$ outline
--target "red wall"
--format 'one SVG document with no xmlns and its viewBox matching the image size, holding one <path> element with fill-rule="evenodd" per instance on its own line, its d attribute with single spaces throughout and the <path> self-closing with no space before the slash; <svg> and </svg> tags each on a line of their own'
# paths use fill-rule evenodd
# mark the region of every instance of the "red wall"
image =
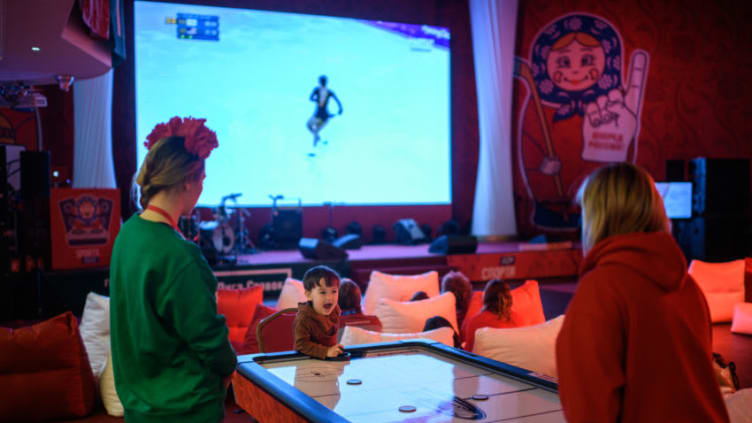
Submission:
<svg viewBox="0 0 752 423">
<path fill-rule="evenodd" d="M 752 157 L 752 131 L 749 99 L 752 95 L 752 56 L 749 52 L 752 41 L 752 7 L 749 2 L 692 0 L 679 2 L 657 1 L 606 2 L 583 0 L 565 0 L 554 2 L 546 0 L 522 0 L 520 4 L 517 47 L 517 57 L 531 59 L 531 46 L 537 33 L 547 28 L 549 23 L 566 14 L 580 12 L 598 16 L 610 22 L 620 34 L 623 42 L 623 71 L 625 80 L 630 56 L 638 48 L 649 54 L 649 65 L 642 106 L 636 163 L 644 167 L 658 180 L 665 178 L 665 164 L 667 159 L 688 159 L 696 157 L 731 158 Z M 581 120 L 570 119 L 554 123 L 550 121 L 552 137 L 569 138 L 572 142 L 558 144 L 563 169 L 579 171 L 582 177 L 598 164 L 581 160 L 583 132 Z M 541 227 L 531 223 L 533 201 L 524 183 L 524 174 L 532 175 L 535 164 L 515 161 L 515 193 L 517 200 L 518 227 L 523 234 L 531 234 L 541 231 Z M 523 111 L 523 100 L 527 89 L 516 81 L 515 121 Z M 540 188 L 547 180 L 540 178 L 530 183 L 532 190 Z M 521 126 L 531 132 L 539 129 L 515 122 L 515 131 Z M 516 157 L 522 147 L 517 142 L 513 152 Z M 571 199 L 573 193 L 565 188 L 564 197 Z M 546 108 L 552 115 L 556 108 Z M 529 123 L 537 121 L 534 113 Z"/>
</svg>

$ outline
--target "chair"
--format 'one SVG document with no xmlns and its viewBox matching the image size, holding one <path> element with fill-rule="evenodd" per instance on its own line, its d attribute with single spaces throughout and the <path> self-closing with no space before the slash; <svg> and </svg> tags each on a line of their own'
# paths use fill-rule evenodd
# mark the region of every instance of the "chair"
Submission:
<svg viewBox="0 0 752 423">
<path fill-rule="evenodd" d="M 732 321 L 734 306 L 745 301 L 745 260 L 739 260 L 715 263 L 706 262 L 695 259 L 691 261 L 688 271 L 704 294 L 708 304 L 712 323 Z"/>
<path fill-rule="evenodd" d="M 256 329 L 259 351 L 263 353 L 276 352 L 294 350 L 294 320 L 297 314 L 297 308 L 287 308 L 274 313 L 260 321 Z"/>
</svg>

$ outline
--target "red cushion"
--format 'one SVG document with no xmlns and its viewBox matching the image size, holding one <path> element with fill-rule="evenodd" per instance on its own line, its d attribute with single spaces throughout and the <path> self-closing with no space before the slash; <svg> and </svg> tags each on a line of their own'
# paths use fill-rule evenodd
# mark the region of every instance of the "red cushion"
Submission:
<svg viewBox="0 0 752 423">
<path fill-rule="evenodd" d="M 545 317 L 541 300 L 538 282 L 535 280 L 527 280 L 523 285 L 511 290 L 513 302 L 511 310 L 511 316 L 516 325 L 521 326 L 526 326 L 539 324 L 545 322 Z"/>
<path fill-rule="evenodd" d="M 483 291 L 474 291 L 472 295 L 468 309 L 466 315 L 466 319 L 475 315 L 479 313 L 483 307 Z"/>
<path fill-rule="evenodd" d="M 256 308 L 252 321 L 248 327 L 244 337 L 244 341 L 241 347 L 235 350 L 239 354 L 254 354 L 259 352 L 258 340 L 256 336 L 256 329 L 260 321 L 278 311 L 274 308 L 259 304 Z"/>
<path fill-rule="evenodd" d="M 236 349 L 242 346 L 247 329 L 251 322 L 255 312 L 257 305 L 262 303 L 263 299 L 263 286 L 260 284 L 241 289 L 218 289 L 217 296 L 218 313 L 225 316 L 227 325 L 229 330 L 229 340 Z"/>
<path fill-rule="evenodd" d="M 95 399 L 95 382 L 86 352 L 79 331 L 77 321 L 70 311 L 48 320 L 31 326 L 18 329 L 0 329 L 0 415 L 4 421 L 34 421 L 80 417 L 86 416 L 92 411 Z"/>
</svg>

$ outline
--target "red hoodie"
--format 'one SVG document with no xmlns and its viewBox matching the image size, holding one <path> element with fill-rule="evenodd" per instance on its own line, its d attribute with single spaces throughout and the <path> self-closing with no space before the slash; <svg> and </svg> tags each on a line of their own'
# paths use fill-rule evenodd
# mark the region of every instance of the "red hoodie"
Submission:
<svg viewBox="0 0 752 423">
<path fill-rule="evenodd" d="M 559 380 L 559 394 L 568 422 L 727 422 L 729 418 L 712 367 L 712 349 L 709 311 L 704 296 L 694 281 L 686 272 L 686 261 L 672 237 L 665 233 L 639 233 L 610 237 L 596 244 L 583 260 L 577 290 L 568 308 L 556 345 L 556 357 Z"/>
</svg>

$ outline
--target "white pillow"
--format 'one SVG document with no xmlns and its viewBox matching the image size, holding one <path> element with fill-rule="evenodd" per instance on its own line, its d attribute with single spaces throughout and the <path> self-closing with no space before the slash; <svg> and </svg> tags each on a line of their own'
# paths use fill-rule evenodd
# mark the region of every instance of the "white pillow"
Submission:
<svg viewBox="0 0 752 423">
<path fill-rule="evenodd" d="M 389 333 L 406 333 L 421 332 L 428 318 L 435 316 L 444 317 L 457 332 L 457 323 L 454 293 L 449 292 L 425 300 L 401 302 L 384 298 L 379 301 L 375 308 L 374 313 L 382 323 L 382 331 Z"/>
<path fill-rule="evenodd" d="M 400 340 L 424 338 L 440 342 L 453 348 L 454 344 L 453 332 L 451 328 L 445 327 L 435 329 L 430 331 L 411 333 L 388 333 L 372 331 L 357 327 L 351 326 L 345 326 L 343 334 L 340 343 L 344 346 L 396 341 Z"/>
<path fill-rule="evenodd" d="M 689 267 L 688 272 L 696 282 L 704 294 L 708 304 L 712 323 L 732 321 L 734 306 L 739 303 L 744 302 L 744 292 L 745 260 L 741 259 L 733 261 L 718 263 L 710 263 L 697 260 L 692 260 Z"/>
<path fill-rule="evenodd" d="M 92 292 L 90 292 L 87 296 L 79 329 L 90 363 L 94 376 L 98 378 L 104 369 L 110 349 L 110 328 L 109 313 L 110 305 L 109 298 Z"/>
<path fill-rule="evenodd" d="M 479 355 L 548 376 L 557 377 L 555 350 L 556 339 L 564 320 L 564 315 L 561 315 L 544 323 L 532 326 L 500 329 L 487 327 L 476 330 L 473 352 Z"/>
<path fill-rule="evenodd" d="M 292 278 L 287 278 L 283 286 L 279 296 L 276 308 L 280 310 L 287 308 L 297 308 L 299 303 L 307 301 L 305 294 L 304 284 L 300 281 Z"/>
<path fill-rule="evenodd" d="M 100 394 L 107 414 L 117 417 L 122 417 L 124 414 L 124 410 L 116 391 L 114 383 L 114 375 L 111 350 L 107 359 L 105 368 L 100 377 Z"/>
<path fill-rule="evenodd" d="M 371 272 L 362 307 L 364 314 L 372 315 L 379 300 L 384 298 L 396 301 L 408 301 L 416 292 L 421 291 L 425 292 L 430 298 L 439 295 L 439 277 L 438 272 L 432 271 L 418 275 L 390 275 L 375 270 Z"/>
</svg>

